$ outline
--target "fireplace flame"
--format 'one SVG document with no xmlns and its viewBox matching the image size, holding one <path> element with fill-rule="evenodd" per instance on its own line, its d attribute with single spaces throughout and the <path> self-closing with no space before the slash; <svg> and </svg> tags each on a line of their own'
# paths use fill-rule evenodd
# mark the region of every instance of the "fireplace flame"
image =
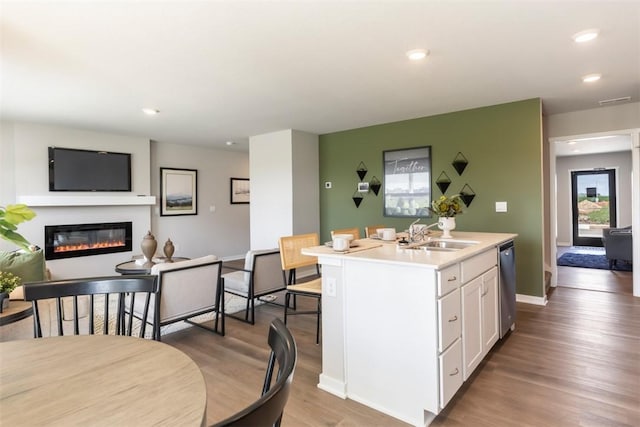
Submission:
<svg viewBox="0 0 640 427">
<path fill-rule="evenodd" d="M 66 252 L 95 249 L 106 248 L 121 247 L 125 246 L 125 241 L 109 241 L 107 242 L 100 242 L 89 244 L 84 243 L 82 244 L 74 244 L 62 245 L 54 247 L 54 253 L 62 252 Z"/>
</svg>

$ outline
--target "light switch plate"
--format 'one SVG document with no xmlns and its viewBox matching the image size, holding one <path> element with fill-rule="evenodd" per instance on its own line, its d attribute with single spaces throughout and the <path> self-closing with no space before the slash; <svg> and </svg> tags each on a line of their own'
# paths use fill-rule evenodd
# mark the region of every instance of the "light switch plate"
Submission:
<svg viewBox="0 0 640 427">
<path fill-rule="evenodd" d="M 332 187 L 332 182 L 325 182 L 324 185 L 326 189 L 331 189 Z"/>
<path fill-rule="evenodd" d="M 495 211 L 498 212 L 507 212 L 507 202 L 495 202 Z"/>
</svg>

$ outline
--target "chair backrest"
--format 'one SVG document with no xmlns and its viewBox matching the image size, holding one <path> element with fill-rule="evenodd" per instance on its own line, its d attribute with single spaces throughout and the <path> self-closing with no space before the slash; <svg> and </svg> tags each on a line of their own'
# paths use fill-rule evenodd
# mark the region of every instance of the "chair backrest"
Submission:
<svg viewBox="0 0 640 427">
<path fill-rule="evenodd" d="M 281 267 L 283 271 L 291 270 L 301 267 L 317 265 L 317 257 L 305 255 L 301 253 L 301 249 L 307 247 L 319 246 L 319 237 L 318 233 L 310 233 L 304 234 L 281 237 L 279 240 L 279 245 L 281 257 Z"/>
<path fill-rule="evenodd" d="M 377 234 L 377 229 L 381 228 L 385 228 L 385 226 L 383 225 L 375 225 L 371 226 L 366 226 L 365 229 L 365 236 L 368 238 L 375 234 Z"/>
<path fill-rule="evenodd" d="M 285 287 L 282 281 L 281 256 L 279 249 L 274 249 L 266 251 L 253 251 L 252 258 L 252 264 L 250 268 L 253 282 L 253 292 L 254 296 L 259 296 L 269 294 L 279 290 L 283 290 Z"/>
<path fill-rule="evenodd" d="M 154 265 L 150 274 L 158 276 L 158 297 L 160 302 L 158 320 L 162 323 L 191 315 L 196 315 L 217 306 L 220 301 L 220 282 L 222 261 L 212 254 L 190 260 L 171 263 L 163 263 Z M 136 312 L 141 313 L 140 307 L 136 307 Z M 155 298 L 151 305 L 155 308 Z"/>
<path fill-rule="evenodd" d="M 268 342 L 271 349 L 261 397 L 249 406 L 221 422 L 216 423 L 213 427 L 244 426 L 279 426 L 281 421 L 284 408 L 288 400 L 297 360 L 297 348 L 294 338 L 281 319 L 275 318 L 271 323 L 268 338 Z M 278 372 L 272 385 L 273 376 L 276 360 L 278 364 Z"/>
<path fill-rule="evenodd" d="M 72 317 L 74 335 L 80 334 L 81 317 L 79 311 L 79 297 L 87 296 L 89 302 L 89 315 L 85 317 L 89 334 L 100 333 L 96 329 L 96 323 L 102 322 L 101 334 L 132 335 L 134 327 L 132 316 L 124 316 L 134 304 L 142 302 L 144 312 L 149 314 L 149 304 L 151 297 L 157 293 L 158 285 L 156 276 L 150 275 L 126 275 L 75 279 L 55 281 L 27 283 L 23 285 L 24 299 L 33 303 L 34 337 L 42 337 L 39 304 L 45 300 L 54 299 L 57 317 L 58 335 L 64 336 L 63 319 Z M 146 325 L 144 321 L 140 326 L 139 336 L 144 338 Z M 72 303 L 72 313 L 65 315 L 65 308 Z"/>
<path fill-rule="evenodd" d="M 360 232 L 358 227 L 354 227 L 350 228 L 331 230 L 331 234 L 332 238 L 335 234 L 349 234 L 353 235 L 353 239 L 356 240 L 360 239 Z"/>
</svg>

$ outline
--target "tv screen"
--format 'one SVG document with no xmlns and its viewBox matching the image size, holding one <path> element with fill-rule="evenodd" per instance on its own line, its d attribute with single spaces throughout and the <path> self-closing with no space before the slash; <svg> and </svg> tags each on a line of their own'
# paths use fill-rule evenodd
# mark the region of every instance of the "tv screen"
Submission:
<svg viewBox="0 0 640 427">
<path fill-rule="evenodd" d="M 53 147 L 49 147 L 49 191 L 131 191 L 131 155 L 127 153 L 120 153 Z"/>
</svg>

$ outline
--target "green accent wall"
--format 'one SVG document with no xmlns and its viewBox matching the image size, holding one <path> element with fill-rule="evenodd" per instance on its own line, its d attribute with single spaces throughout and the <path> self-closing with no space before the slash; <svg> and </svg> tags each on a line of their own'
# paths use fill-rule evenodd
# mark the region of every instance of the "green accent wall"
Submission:
<svg viewBox="0 0 640 427">
<path fill-rule="evenodd" d="M 452 182 L 445 194 L 450 195 L 458 193 L 467 183 L 477 195 L 469 206 L 456 220 L 456 231 L 471 231 L 516 233 L 516 269 L 518 294 L 540 297 L 544 296 L 542 158 L 542 119 L 540 98 L 338 132 L 320 136 L 320 207 L 321 241 L 330 240 L 330 230 L 358 226 L 363 234 L 365 225 L 383 224 L 401 231 L 406 230 L 413 219 L 387 217 L 383 216 L 383 195 L 366 194 L 358 209 L 352 199 L 359 180 L 356 171 L 361 161 L 369 171 L 363 180 L 369 182 L 374 176 L 383 182 L 382 151 L 431 145 L 432 165 L 432 199 L 442 195 L 435 182 L 443 170 Z M 462 152 L 469 162 L 461 177 L 451 164 L 458 152 Z M 495 213 L 496 201 L 507 201 L 508 213 Z M 430 224 L 438 220 L 434 217 L 422 219 L 421 223 Z M 326 181 L 332 182 L 332 189 L 323 188 Z"/>
</svg>

